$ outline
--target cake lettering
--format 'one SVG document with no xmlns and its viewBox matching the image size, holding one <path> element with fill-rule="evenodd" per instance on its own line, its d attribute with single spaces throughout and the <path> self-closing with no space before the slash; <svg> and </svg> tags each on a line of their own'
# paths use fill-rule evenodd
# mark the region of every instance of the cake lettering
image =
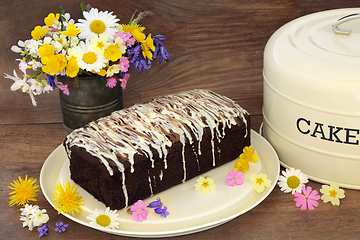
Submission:
<svg viewBox="0 0 360 240">
<path fill-rule="evenodd" d="M 358 129 L 348 128 L 329 125 L 325 126 L 323 123 L 315 122 L 312 125 L 311 121 L 304 118 L 298 118 L 296 125 L 299 132 L 305 135 L 308 135 L 314 138 L 318 138 L 329 141 L 339 143 L 354 145 L 359 145 L 359 139 L 360 130 Z"/>
</svg>

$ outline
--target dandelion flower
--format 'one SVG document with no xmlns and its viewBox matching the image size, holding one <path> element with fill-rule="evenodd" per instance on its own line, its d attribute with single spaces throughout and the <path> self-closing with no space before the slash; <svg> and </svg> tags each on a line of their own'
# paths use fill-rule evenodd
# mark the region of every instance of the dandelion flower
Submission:
<svg viewBox="0 0 360 240">
<path fill-rule="evenodd" d="M 324 203 L 326 203 L 330 201 L 332 205 L 340 205 L 340 199 L 344 198 L 345 196 L 345 192 L 344 190 L 339 188 L 339 184 L 337 182 L 333 181 L 332 181 L 330 185 L 331 186 L 326 185 L 322 185 L 322 189 L 320 189 L 320 191 L 323 195 L 321 197 L 321 201 L 322 199 Z"/>
<path fill-rule="evenodd" d="M 252 173 L 250 177 L 250 181 L 252 181 L 252 185 L 253 189 L 259 193 L 263 192 L 265 189 L 265 187 L 270 187 L 271 185 L 271 180 L 268 179 L 266 174 L 261 173 L 257 174 L 256 173 Z"/>
<path fill-rule="evenodd" d="M 108 13 L 108 11 L 100 11 L 96 8 L 92 8 L 89 12 L 83 12 L 84 18 L 86 19 L 78 19 L 79 23 L 74 24 L 81 30 L 79 36 L 80 38 L 89 40 L 95 35 L 106 34 L 109 38 L 109 39 L 113 40 L 116 32 L 119 31 L 115 28 L 120 24 L 116 23 L 120 20 L 115 18 L 117 17 L 113 15 L 112 16 L 112 12 Z"/>
<path fill-rule="evenodd" d="M 13 191 L 8 194 L 12 195 L 13 196 L 10 196 L 9 206 L 11 207 L 15 205 L 19 206 L 20 205 L 24 206 L 26 204 L 30 202 L 28 201 L 36 201 L 37 193 L 40 190 L 36 189 L 40 186 L 36 185 L 35 186 L 36 179 L 33 179 L 32 177 L 28 179 L 26 174 L 24 181 L 19 175 L 18 179 L 20 180 L 14 180 L 9 187 L 9 188 L 13 190 Z"/>
<path fill-rule="evenodd" d="M 110 208 L 108 207 L 104 210 L 100 209 L 95 209 L 94 212 L 87 217 L 90 221 L 90 225 L 93 226 L 102 227 L 108 229 L 117 229 L 119 226 L 119 218 L 117 212 L 117 210 L 110 210 Z"/>
<path fill-rule="evenodd" d="M 289 193 L 290 191 L 293 195 L 296 192 L 301 192 L 302 185 L 303 187 L 308 181 L 308 180 L 307 176 L 298 169 L 291 168 L 281 172 L 285 176 L 281 176 L 280 174 L 278 184 L 281 189 L 280 190 L 285 192 L 283 193 Z"/>
<path fill-rule="evenodd" d="M 302 210 L 306 210 L 307 208 L 310 210 L 314 210 L 314 207 L 316 207 L 320 204 L 316 201 L 320 199 L 320 196 L 319 196 L 317 191 L 315 190 L 312 191 L 312 189 L 309 185 L 308 187 L 302 186 L 302 190 L 303 194 L 295 191 L 294 196 L 297 197 L 293 200 L 296 202 L 296 206 L 298 207 L 302 206 L 301 207 Z"/>
<path fill-rule="evenodd" d="M 194 185 L 196 191 L 201 191 L 203 193 L 209 193 L 209 191 L 215 191 L 215 190 L 217 187 L 217 185 L 215 185 L 213 179 L 212 179 L 207 176 L 205 177 L 199 177 L 197 180 L 197 184 Z"/>
<path fill-rule="evenodd" d="M 60 183 L 54 188 L 58 192 L 53 192 L 53 194 L 55 194 L 53 199 L 50 199 L 53 201 L 54 207 L 58 210 L 58 214 L 62 212 L 63 213 L 71 213 L 74 217 L 74 211 L 80 213 L 81 213 L 79 206 L 84 205 L 80 203 L 83 201 L 81 196 L 79 196 L 78 187 L 76 184 L 72 184 L 71 185 L 69 181 L 66 181 L 66 186 Z"/>
</svg>

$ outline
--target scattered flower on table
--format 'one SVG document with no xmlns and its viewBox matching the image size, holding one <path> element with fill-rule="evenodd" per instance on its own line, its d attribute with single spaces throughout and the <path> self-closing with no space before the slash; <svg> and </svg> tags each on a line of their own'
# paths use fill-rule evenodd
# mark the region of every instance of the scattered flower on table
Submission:
<svg viewBox="0 0 360 240">
<path fill-rule="evenodd" d="M 170 55 L 163 42 L 168 39 L 163 35 L 156 35 L 145 32 L 145 27 L 138 24 L 141 19 L 153 13 L 149 11 L 140 12 L 135 19 L 135 12 L 127 24 L 120 24 L 120 19 L 115 16 L 113 12 L 101 11 L 83 3 L 80 4 L 83 17 L 76 22 L 61 6 L 59 14 L 50 13 L 44 19 L 45 25 L 37 25 L 31 32 L 32 38 L 24 41 L 19 40 L 17 44 L 11 47 L 12 51 L 18 54 L 19 70 L 23 73 L 20 77 L 14 69 L 13 77 L 5 73 L 5 78 L 11 79 L 16 82 L 10 88 L 14 91 L 20 89 L 29 94 L 33 105 L 36 106 L 35 96 L 46 92 L 50 92 L 57 88 L 69 95 L 73 86 L 78 86 L 75 81 L 79 76 L 98 75 L 102 76 L 102 86 L 112 88 L 119 83 L 124 90 L 129 77 L 129 69 L 132 65 L 135 71 L 141 71 L 151 69 L 153 60 L 159 57 L 159 63 L 171 61 Z M 54 80 L 58 75 L 69 77 L 68 82 L 60 84 Z"/>
<path fill-rule="evenodd" d="M 90 221 L 90 225 L 93 226 L 102 227 L 108 229 L 115 229 L 119 228 L 119 220 L 120 222 L 119 216 L 117 212 L 117 210 L 111 210 L 108 206 L 105 210 L 101 209 L 95 209 L 94 212 L 87 217 Z"/>
<path fill-rule="evenodd" d="M 64 223 L 60 221 L 61 222 L 57 222 L 56 225 L 55 232 L 62 233 L 66 231 L 66 228 L 70 225 L 68 224 L 64 224 Z"/>
<path fill-rule="evenodd" d="M 8 204 L 11 207 L 15 205 L 19 206 L 23 206 L 31 201 L 37 201 L 37 192 L 40 191 L 36 188 L 40 187 L 34 183 L 37 181 L 31 177 L 29 180 L 26 174 L 25 179 L 22 179 L 19 175 L 18 180 L 14 180 L 9 187 L 9 188 L 13 190 L 13 191 L 8 194 L 13 195 L 9 197 L 10 200 Z"/>
<path fill-rule="evenodd" d="M 267 178 L 267 174 L 262 173 L 256 174 L 257 173 L 252 173 L 250 177 L 250 181 L 252 181 L 252 185 L 253 189 L 259 193 L 263 192 L 265 189 L 265 187 L 270 187 L 271 185 L 271 180 Z"/>
<path fill-rule="evenodd" d="M 147 219 L 148 214 L 148 210 L 146 210 L 147 206 L 147 204 L 141 200 L 139 200 L 131 206 L 130 210 L 132 213 L 132 217 L 133 217 L 135 221 L 142 222 Z"/>
<path fill-rule="evenodd" d="M 167 210 L 167 207 L 165 206 L 164 205 L 162 209 L 161 207 L 155 208 L 155 212 L 158 214 L 161 214 L 161 217 L 167 218 L 165 217 L 170 214 L 169 213 Z"/>
<path fill-rule="evenodd" d="M 46 209 L 39 210 L 39 206 L 26 204 L 24 208 L 20 208 L 21 212 L 21 215 L 20 220 L 23 221 L 23 227 L 28 227 L 31 232 L 35 226 L 36 227 L 37 227 L 42 225 L 48 222 L 49 218 L 49 217 L 46 213 Z"/>
<path fill-rule="evenodd" d="M 332 205 L 336 205 L 336 206 L 340 205 L 340 199 L 345 198 L 345 192 L 344 190 L 339 188 L 339 184 L 337 182 L 333 181 L 330 184 L 330 186 L 326 185 L 322 185 L 322 187 L 320 190 L 320 191 L 323 195 L 321 197 L 321 201 L 322 199 L 324 203 L 326 203 L 330 201 Z"/>
<path fill-rule="evenodd" d="M 316 206 L 317 208 L 319 204 L 319 203 L 316 201 L 320 199 L 320 197 L 317 191 L 312 189 L 310 186 L 302 186 L 302 193 L 296 192 L 294 193 L 296 205 L 297 207 L 301 207 L 301 210 L 307 210 L 305 209 L 314 210 Z"/>
<path fill-rule="evenodd" d="M 217 185 L 215 185 L 213 179 L 207 176 L 205 177 L 201 177 L 201 176 L 197 179 L 197 183 L 194 186 L 196 191 L 201 191 L 203 193 L 209 193 L 211 191 L 215 191 L 217 187 Z"/>
<path fill-rule="evenodd" d="M 76 184 L 72 184 L 68 181 L 67 180 L 65 184 L 58 183 L 56 187 L 55 188 L 56 192 L 53 192 L 54 196 L 54 198 L 52 199 L 54 206 L 55 209 L 58 210 L 58 214 L 63 213 L 71 213 L 74 217 L 74 211 L 80 213 L 81 213 L 80 206 L 84 205 L 81 202 L 83 201 L 81 196 L 79 196 L 78 187 Z"/>
<path fill-rule="evenodd" d="M 233 186 L 237 185 L 239 186 L 243 184 L 244 182 L 244 177 L 243 172 L 235 170 L 233 170 L 229 172 L 229 173 L 226 177 L 226 182 L 227 182 L 229 186 Z"/>
<path fill-rule="evenodd" d="M 49 230 L 47 225 L 45 223 L 42 227 L 38 227 L 39 237 L 40 238 L 45 235 L 48 235 L 48 230 Z"/>
<path fill-rule="evenodd" d="M 301 192 L 302 190 L 302 186 L 308 182 L 308 177 L 298 169 L 291 168 L 289 169 L 284 170 L 286 171 L 282 171 L 283 176 L 281 175 L 280 174 L 278 184 L 279 186 L 281 191 L 284 191 L 284 193 L 289 193 L 290 191 L 293 195 L 296 192 Z"/>
</svg>

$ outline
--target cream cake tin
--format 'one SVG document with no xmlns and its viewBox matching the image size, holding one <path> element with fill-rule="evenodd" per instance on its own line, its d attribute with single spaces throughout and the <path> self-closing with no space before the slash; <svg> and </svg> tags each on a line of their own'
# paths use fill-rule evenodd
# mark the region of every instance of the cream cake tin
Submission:
<svg viewBox="0 0 360 240">
<path fill-rule="evenodd" d="M 283 166 L 296 168 L 308 175 L 310 179 L 323 183 L 338 182 L 342 187 L 360 189 L 360 13 L 360 8 L 330 10 L 307 15 L 294 20 L 286 24 L 276 31 L 267 42 L 264 52 L 264 64 L 263 73 L 264 85 L 263 114 L 263 133 L 265 137 L 273 146 L 276 151 Z"/>
</svg>

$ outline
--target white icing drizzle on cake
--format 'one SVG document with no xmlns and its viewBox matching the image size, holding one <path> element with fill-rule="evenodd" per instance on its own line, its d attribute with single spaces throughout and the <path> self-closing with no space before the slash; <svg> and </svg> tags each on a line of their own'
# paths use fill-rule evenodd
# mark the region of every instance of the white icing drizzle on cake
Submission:
<svg viewBox="0 0 360 240">
<path fill-rule="evenodd" d="M 129 108 L 114 112 L 109 116 L 99 119 L 88 124 L 81 128 L 75 130 L 69 134 L 66 140 L 66 150 L 69 157 L 71 147 L 76 146 L 86 149 L 87 152 L 101 160 L 111 176 L 114 174 L 113 170 L 110 166 L 109 159 L 114 163 L 122 174 L 122 185 L 127 207 L 127 192 L 125 178 L 125 170 L 123 162 L 128 161 L 131 166 L 131 172 L 135 172 L 134 163 L 134 156 L 137 154 L 143 155 L 151 161 L 151 166 L 153 169 L 155 163 L 152 149 L 156 151 L 163 162 L 164 169 L 167 170 L 167 149 L 173 145 L 172 139 L 178 140 L 182 145 L 183 182 L 186 182 L 186 170 L 185 147 L 186 141 L 190 144 L 198 141 L 198 148 L 193 150 L 197 159 L 201 152 L 201 142 L 203 138 L 204 129 L 209 128 L 211 132 L 211 140 L 213 163 L 214 167 L 216 165 L 215 150 L 215 139 L 220 143 L 225 134 L 225 129 L 237 124 L 237 118 L 240 117 L 247 127 L 247 122 L 245 118 L 246 110 L 242 108 L 234 101 L 228 98 L 207 90 L 203 90 L 196 89 L 194 90 L 166 96 L 155 99 L 144 104 L 137 104 Z M 149 185 L 152 194 L 151 180 L 149 175 Z M 159 175 L 161 181 L 164 173 L 163 172 Z M 219 129 L 219 123 L 222 123 L 222 129 Z M 249 134 L 246 129 L 245 137 Z M 199 162 L 197 167 L 200 168 Z"/>
</svg>

